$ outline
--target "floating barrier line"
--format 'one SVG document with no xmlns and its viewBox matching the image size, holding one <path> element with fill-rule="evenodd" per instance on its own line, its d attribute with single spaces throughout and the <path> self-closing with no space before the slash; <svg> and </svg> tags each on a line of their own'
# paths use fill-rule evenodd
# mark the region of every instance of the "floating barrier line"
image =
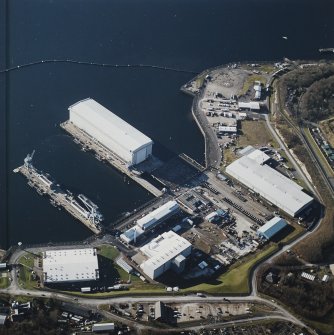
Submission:
<svg viewBox="0 0 334 335">
<path fill-rule="evenodd" d="M 96 66 L 100 67 L 121 68 L 148 68 L 160 70 L 193 74 L 198 74 L 199 72 L 188 70 L 182 69 L 163 66 L 146 64 L 113 64 L 93 62 L 85 61 L 81 61 L 69 59 L 47 59 L 18 65 L 4 69 L 0 70 L 0 74 L 7 73 L 24 68 L 25 68 L 42 64 L 53 63 L 67 63 L 83 65 Z"/>
</svg>

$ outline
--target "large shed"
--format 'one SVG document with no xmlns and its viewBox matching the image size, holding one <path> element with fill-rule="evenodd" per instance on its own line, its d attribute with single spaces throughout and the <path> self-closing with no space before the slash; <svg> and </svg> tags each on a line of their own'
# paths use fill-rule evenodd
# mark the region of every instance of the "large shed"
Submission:
<svg viewBox="0 0 334 335">
<path fill-rule="evenodd" d="M 267 239 L 268 240 L 270 239 L 279 232 L 285 227 L 287 226 L 287 222 L 283 219 L 279 217 L 275 217 L 269 221 L 261 227 L 258 229 L 257 234 Z"/>
<path fill-rule="evenodd" d="M 129 166 L 141 163 L 152 154 L 152 147 L 153 143 L 151 139 L 132 126 L 100 104 L 91 98 L 87 98 L 74 104 L 69 107 L 70 121 L 71 122 L 90 136 L 95 139 L 126 162 Z"/>
<path fill-rule="evenodd" d="M 99 269 L 97 256 L 97 252 L 95 248 L 79 248 L 77 249 L 51 250 L 43 252 L 43 275 L 45 283 L 54 283 L 77 282 L 97 280 L 99 277 Z"/>
<path fill-rule="evenodd" d="M 294 217 L 313 202 L 313 198 L 304 192 L 303 192 L 302 187 L 279 172 L 265 164 L 261 165 L 259 161 L 251 158 L 246 155 L 235 161 L 226 167 L 226 173 L 245 185 L 253 191 L 260 194 L 264 198 L 272 204 L 278 207 L 288 214 Z"/>
</svg>

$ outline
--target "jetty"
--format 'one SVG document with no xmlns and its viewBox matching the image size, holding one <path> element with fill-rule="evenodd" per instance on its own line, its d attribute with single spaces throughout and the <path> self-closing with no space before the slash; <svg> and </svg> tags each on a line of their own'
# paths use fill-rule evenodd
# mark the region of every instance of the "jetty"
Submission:
<svg viewBox="0 0 334 335">
<path fill-rule="evenodd" d="M 86 206 L 84 201 L 81 205 L 79 200 L 77 200 L 70 191 L 63 191 L 58 184 L 51 180 L 51 177 L 47 174 L 36 169 L 31 163 L 34 152 L 26 157 L 23 165 L 13 170 L 16 173 L 21 173 L 28 181 L 28 185 L 36 190 L 38 194 L 45 195 L 50 198 L 50 203 L 55 207 L 59 209 L 63 208 L 71 215 L 82 223 L 95 234 L 99 234 L 103 231 L 100 222 L 103 218 L 96 206 Z"/>
</svg>

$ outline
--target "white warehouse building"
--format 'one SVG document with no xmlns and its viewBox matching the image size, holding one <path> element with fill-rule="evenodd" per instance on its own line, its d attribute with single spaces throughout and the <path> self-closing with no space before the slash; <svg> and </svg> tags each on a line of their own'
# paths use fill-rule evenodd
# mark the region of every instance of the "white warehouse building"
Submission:
<svg viewBox="0 0 334 335">
<path fill-rule="evenodd" d="M 152 147 L 153 143 L 151 139 L 126 122 L 93 99 L 88 98 L 78 102 L 69 107 L 69 120 L 76 126 L 95 139 L 108 149 L 116 154 L 130 166 L 138 164 L 148 158 L 152 153 Z"/>
<path fill-rule="evenodd" d="M 157 237 L 147 244 L 140 248 L 141 253 L 145 255 L 147 259 L 139 266 L 149 278 L 154 279 L 158 277 L 168 270 L 171 269 L 179 273 L 183 271 L 186 259 L 191 253 L 192 247 L 191 243 L 171 230 Z"/>
<path fill-rule="evenodd" d="M 79 249 L 52 250 L 43 252 L 43 278 L 45 283 L 55 283 L 76 282 L 97 280 L 99 277 L 99 269 L 98 265 L 97 252 L 95 248 L 83 248 Z"/>
<path fill-rule="evenodd" d="M 168 202 L 156 209 L 137 221 L 137 226 L 143 230 L 148 230 L 153 228 L 163 221 L 167 220 L 170 217 L 178 212 L 180 208 L 177 202 L 175 201 L 168 201 Z"/>
<path fill-rule="evenodd" d="M 120 238 L 127 243 L 136 242 L 136 238 L 140 236 L 146 231 L 152 229 L 178 212 L 180 208 L 176 201 L 168 201 L 168 202 L 139 219 L 137 221 L 136 225 L 132 227 L 120 235 Z"/>
<path fill-rule="evenodd" d="M 306 194 L 298 184 L 283 175 L 274 169 L 264 164 L 262 165 L 257 159 L 253 159 L 246 155 L 235 161 L 226 167 L 226 172 L 231 176 L 255 192 L 260 194 L 264 198 L 274 205 L 293 217 L 294 217 L 313 202 L 313 198 Z"/>
</svg>

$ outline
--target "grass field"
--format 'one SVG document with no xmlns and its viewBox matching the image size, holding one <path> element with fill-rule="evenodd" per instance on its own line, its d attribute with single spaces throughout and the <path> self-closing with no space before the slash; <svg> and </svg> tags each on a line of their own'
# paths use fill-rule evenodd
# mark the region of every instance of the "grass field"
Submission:
<svg viewBox="0 0 334 335">
<path fill-rule="evenodd" d="M 29 254 L 25 254 L 27 255 L 23 255 L 19 260 L 18 263 L 22 265 L 20 268 L 19 278 L 18 279 L 19 285 L 23 288 L 28 289 L 32 289 L 37 287 L 37 281 L 32 279 L 32 274 L 31 272 L 34 265 L 34 256 Z"/>
<path fill-rule="evenodd" d="M 0 288 L 3 289 L 8 287 L 10 283 L 9 279 L 6 275 L 6 277 L 0 277 Z"/>
<path fill-rule="evenodd" d="M 251 74 L 244 82 L 243 87 L 240 93 L 240 95 L 242 95 L 246 94 L 249 89 L 253 86 L 255 81 L 260 81 L 264 86 L 266 83 L 266 78 L 263 76 L 259 74 Z"/>
<path fill-rule="evenodd" d="M 244 147 L 248 145 L 267 145 L 269 142 L 273 147 L 277 148 L 279 147 L 277 143 L 273 138 L 270 132 L 267 128 L 265 121 L 259 120 L 261 121 L 254 121 L 244 120 L 241 124 L 241 129 L 242 133 L 239 137 L 239 141 L 238 142 L 239 146 L 243 146 Z"/>
<path fill-rule="evenodd" d="M 265 249 L 257 254 L 245 257 L 242 261 L 235 263 L 230 270 L 220 276 L 217 280 L 217 284 L 204 283 L 188 288 L 182 291 L 201 291 L 210 293 L 215 294 L 248 294 L 250 291 L 249 282 L 249 278 L 250 272 L 253 266 L 259 261 L 272 253 L 277 249 L 277 245 L 270 245 Z"/>
</svg>

